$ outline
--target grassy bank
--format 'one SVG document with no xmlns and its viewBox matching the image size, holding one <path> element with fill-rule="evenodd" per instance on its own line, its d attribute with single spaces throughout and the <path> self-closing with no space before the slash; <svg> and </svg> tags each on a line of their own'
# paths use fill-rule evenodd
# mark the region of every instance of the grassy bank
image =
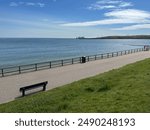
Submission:
<svg viewBox="0 0 150 130">
<path fill-rule="evenodd" d="M 12 102 L 0 105 L 0 112 L 150 112 L 150 59 L 146 59 L 146 60 L 138 62 L 137 63 L 128 65 L 122 68 L 110 71 L 87 79 L 81 80 L 65 86 L 51 90 L 52 91 L 43 92 L 33 95 L 18 99 Z"/>
</svg>

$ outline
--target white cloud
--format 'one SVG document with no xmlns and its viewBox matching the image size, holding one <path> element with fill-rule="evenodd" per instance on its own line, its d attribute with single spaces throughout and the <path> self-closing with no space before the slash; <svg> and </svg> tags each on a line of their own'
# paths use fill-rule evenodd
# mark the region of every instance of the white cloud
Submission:
<svg viewBox="0 0 150 130">
<path fill-rule="evenodd" d="M 62 26 L 81 26 L 79 27 L 86 26 L 91 26 L 104 25 L 121 24 L 135 24 L 146 23 L 150 23 L 150 12 L 142 11 L 143 10 L 129 9 L 125 9 L 123 10 L 118 10 L 109 12 L 104 14 L 105 18 L 106 17 L 108 18 L 106 19 L 94 21 L 79 22 L 77 23 L 70 23 L 62 24 Z"/>
<path fill-rule="evenodd" d="M 119 18 L 120 20 L 120 18 L 123 19 L 144 19 L 142 20 L 150 19 L 150 12 L 145 11 L 141 10 L 133 9 L 126 9 L 122 10 L 117 10 L 106 13 L 104 15 L 107 17 Z"/>
<path fill-rule="evenodd" d="M 90 5 L 87 9 L 92 10 L 96 10 L 111 9 L 120 9 L 132 6 L 134 5 L 130 2 L 125 2 L 122 0 L 100 0 L 102 1 L 98 1 L 95 3 Z"/>
<path fill-rule="evenodd" d="M 71 23 L 62 24 L 62 26 L 73 26 L 71 27 L 75 26 L 77 27 L 92 26 L 104 25 L 117 24 L 122 24 L 131 23 L 135 23 L 132 21 L 126 21 L 123 19 L 106 19 L 104 20 L 91 21 L 85 22 Z"/>
<path fill-rule="evenodd" d="M 129 7 L 134 5 L 130 2 L 123 2 L 118 6 L 121 7 Z"/>
<path fill-rule="evenodd" d="M 123 1 L 119 0 L 114 0 L 116 1 L 112 0 L 103 0 L 95 2 L 98 4 L 117 4 Z"/>
<path fill-rule="evenodd" d="M 96 10 L 111 9 L 111 11 L 104 13 L 105 19 L 103 19 L 95 21 L 90 21 L 74 23 L 67 23 L 62 25 L 65 26 L 89 26 L 106 25 L 123 24 L 132 24 L 132 25 L 124 27 L 119 28 L 115 28 L 112 30 L 133 30 L 150 28 L 150 12 L 145 11 L 136 9 L 126 9 L 129 7 L 133 6 L 133 3 L 122 0 L 100 0 L 95 3 L 90 5 L 88 8 L 90 10 Z M 136 25 L 133 25 L 134 24 Z"/>
<path fill-rule="evenodd" d="M 12 7 L 17 7 L 19 5 L 17 3 L 13 2 L 12 2 L 8 5 Z"/>
<path fill-rule="evenodd" d="M 9 5 L 13 7 L 22 6 L 28 6 L 37 7 L 41 7 L 41 8 L 45 7 L 45 4 L 44 3 L 40 3 L 39 1 L 39 3 L 29 2 L 11 2 Z"/>
<path fill-rule="evenodd" d="M 98 5 L 94 5 L 87 8 L 90 10 L 96 10 L 109 9 L 113 9 L 117 7 L 113 5 L 103 5 L 105 6 Z"/>
<path fill-rule="evenodd" d="M 150 29 L 150 24 L 136 24 L 138 25 L 133 25 L 120 28 L 111 29 L 114 30 L 122 30 L 120 31 L 125 30 L 135 30 L 146 29 Z"/>
</svg>

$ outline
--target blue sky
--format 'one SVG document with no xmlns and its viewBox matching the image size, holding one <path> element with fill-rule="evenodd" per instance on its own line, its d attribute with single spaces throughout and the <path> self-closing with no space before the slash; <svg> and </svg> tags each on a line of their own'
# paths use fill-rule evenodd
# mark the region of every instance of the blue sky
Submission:
<svg viewBox="0 0 150 130">
<path fill-rule="evenodd" d="M 65 38 L 69 38 L 81 36 L 90 37 L 95 37 L 111 35 L 121 35 L 144 34 L 150 34 L 150 6 L 149 8 L 150 2 L 147 0 L 89 0 L 0 0 L 0 37 L 36 37 Z"/>
</svg>

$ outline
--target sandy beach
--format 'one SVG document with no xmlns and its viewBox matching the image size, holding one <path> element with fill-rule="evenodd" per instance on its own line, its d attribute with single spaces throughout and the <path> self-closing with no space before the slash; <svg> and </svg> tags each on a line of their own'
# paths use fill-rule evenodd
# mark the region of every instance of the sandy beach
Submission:
<svg viewBox="0 0 150 130">
<path fill-rule="evenodd" d="M 144 52 L 140 52 L 132 54 L 106 59 L 101 60 L 93 61 L 83 64 L 78 64 L 61 67 L 50 69 L 44 70 L 28 73 L 21 74 L 19 75 L 15 75 L 7 77 L 0 78 L 0 104 L 14 100 L 22 95 L 19 91 L 20 87 L 26 86 L 45 81 L 48 81 L 47 90 L 61 86 L 67 84 L 71 83 L 75 81 L 96 75 L 114 69 L 121 67 L 127 64 L 133 63 L 137 61 L 144 60 L 142 59 L 150 58 L 150 51 L 146 51 Z"/>
</svg>

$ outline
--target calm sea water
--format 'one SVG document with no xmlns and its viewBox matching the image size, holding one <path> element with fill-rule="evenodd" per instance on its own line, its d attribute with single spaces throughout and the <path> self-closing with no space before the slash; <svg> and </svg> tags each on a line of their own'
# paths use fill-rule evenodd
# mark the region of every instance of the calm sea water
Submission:
<svg viewBox="0 0 150 130">
<path fill-rule="evenodd" d="M 11 66 L 27 64 L 42 62 L 54 60 L 64 59 L 69 58 L 96 54 L 124 50 L 130 49 L 139 48 L 142 46 L 140 45 L 150 44 L 149 40 L 120 40 L 111 40 L 113 39 L 105 40 L 93 40 L 89 39 L 91 40 L 67 39 L 61 39 L 41 38 L 0 38 L 0 68 Z"/>
</svg>

